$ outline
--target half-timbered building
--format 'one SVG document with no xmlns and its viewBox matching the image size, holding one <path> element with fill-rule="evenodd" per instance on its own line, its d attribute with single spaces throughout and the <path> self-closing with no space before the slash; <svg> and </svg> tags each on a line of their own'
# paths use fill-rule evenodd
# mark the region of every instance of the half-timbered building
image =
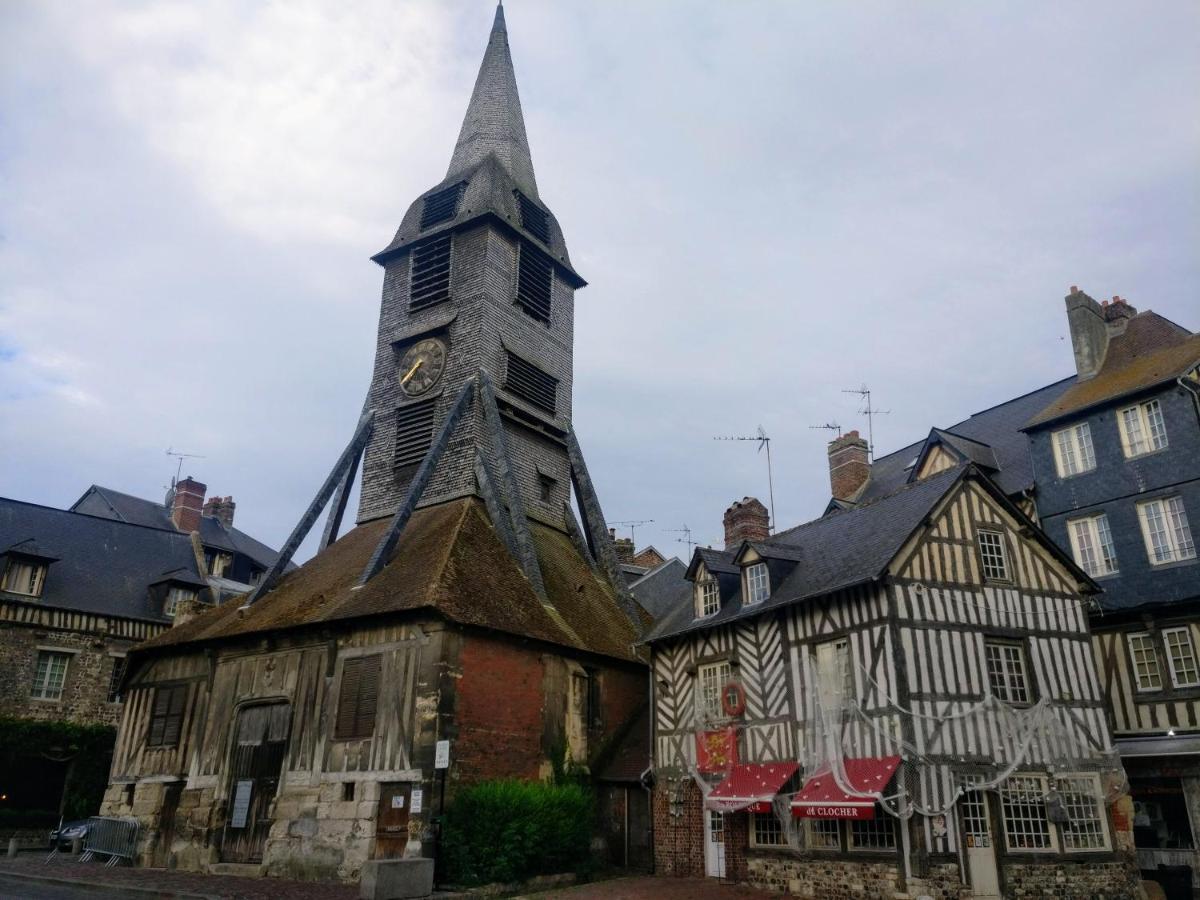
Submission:
<svg viewBox="0 0 1200 900">
<path fill-rule="evenodd" d="M 433 818 L 459 784 L 492 777 L 547 778 L 557 771 L 587 769 L 605 774 L 607 795 L 645 804 L 644 792 L 618 789 L 640 775 L 636 749 L 623 765 L 610 764 L 617 744 L 626 748 L 645 700 L 646 668 L 634 652 L 643 616 L 628 594 L 570 419 L 574 291 L 585 283 L 571 266 L 558 222 L 539 197 L 523 123 L 502 8 L 498 10 L 463 126 L 444 180 L 412 203 L 390 245 L 374 257 L 385 273 L 374 375 L 355 434 L 272 567 L 248 596 L 203 614 L 140 647 L 131 657 L 125 709 L 104 810 L 137 817 L 143 825 L 143 859 L 197 870 L 223 865 L 307 878 L 356 879 L 367 860 L 432 854 Z M 317 555 L 292 573 L 285 565 L 326 505 L 329 513 Z M 362 473 L 358 525 L 338 540 L 339 526 L 361 459 Z M 570 505 L 572 487 L 582 518 Z"/>
<path fill-rule="evenodd" d="M 959 462 L 905 485 L 886 496 L 767 537 L 765 515 L 755 539 L 727 526 L 726 550 L 697 549 L 688 572 L 693 594 L 649 633 L 653 671 L 656 854 L 660 872 L 737 878 L 804 896 L 912 896 L 989 898 L 1041 894 L 1080 898 L 1141 896 L 1132 852 L 1130 803 L 1108 729 L 1086 621 L 1095 583 L 1036 528 L 976 464 Z"/>
</svg>

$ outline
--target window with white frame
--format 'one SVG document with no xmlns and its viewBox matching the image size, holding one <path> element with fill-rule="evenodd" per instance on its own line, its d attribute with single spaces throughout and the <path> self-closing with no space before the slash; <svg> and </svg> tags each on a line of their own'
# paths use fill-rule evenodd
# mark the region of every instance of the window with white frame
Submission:
<svg viewBox="0 0 1200 900">
<path fill-rule="evenodd" d="M 71 654 L 51 651 L 38 651 L 31 696 L 35 699 L 56 701 L 61 699 Z"/>
<path fill-rule="evenodd" d="M 1154 641 L 1149 633 L 1131 633 L 1127 637 L 1133 668 L 1137 690 L 1142 691 L 1157 691 L 1163 688 L 1162 675 Z"/>
<path fill-rule="evenodd" d="M 766 600 L 770 592 L 768 566 L 764 563 L 757 563 L 748 567 L 745 574 L 746 588 L 745 604 L 753 604 Z"/>
<path fill-rule="evenodd" d="M 122 655 L 111 657 L 113 663 L 111 672 L 107 697 L 107 702 L 113 703 L 122 701 L 120 689 L 126 665 L 126 657 Z"/>
<path fill-rule="evenodd" d="M 28 558 L 13 556 L 8 559 L 3 578 L 3 590 L 28 596 L 41 596 L 47 566 Z"/>
<path fill-rule="evenodd" d="M 1064 851 L 1102 851 L 1108 849 L 1108 839 L 1103 806 L 1100 797 L 1100 785 L 1098 776 L 1089 774 L 1058 777 L 1057 784 L 1069 821 L 1061 827 L 1061 837 Z"/>
<path fill-rule="evenodd" d="M 1084 422 L 1053 432 L 1052 443 L 1057 472 L 1060 477 L 1067 477 L 1093 470 L 1096 466 L 1094 451 L 1088 422 Z"/>
<path fill-rule="evenodd" d="M 1000 700 L 1011 703 L 1022 704 L 1031 702 L 1023 645 L 1004 641 L 985 641 L 985 651 L 989 682 L 993 694 Z"/>
<path fill-rule="evenodd" d="M 731 666 L 727 660 L 698 666 L 698 675 L 699 689 L 697 693 L 700 717 L 706 719 L 715 719 L 723 716 L 721 701 L 722 688 L 731 680 Z"/>
<path fill-rule="evenodd" d="M 171 586 L 168 592 L 164 605 L 164 615 L 173 618 L 176 614 L 180 605 L 186 601 L 190 601 L 195 598 L 196 592 L 192 589 L 179 586 Z"/>
<path fill-rule="evenodd" d="M 832 850 L 836 851 L 841 849 L 840 838 L 840 824 L 838 820 L 828 819 L 806 819 L 807 827 L 807 845 L 809 849 L 822 850 Z"/>
<path fill-rule="evenodd" d="M 1009 851 L 1051 851 L 1055 849 L 1054 840 L 1046 814 L 1045 801 L 1046 789 L 1044 777 L 1035 775 L 1014 775 L 1007 779 L 1000 793 L 1006 845 Z"/>
<path fill-rule="evenodd" d="M 1093 516 L 1068 520 L 1068 531 L 1074 558 L 1078 565 L 1088 574 L 1094 577 L 1116 574 L 1118 570 L 1117 560 L 1111 530 L 1105 513 Z"/>
<path fill-rule="evenodd" d="M 1003 535 L 999 531 L 981 530 L 977 533 L 984 578 L 990 580 L 1008 581 L 1010 579 Z"/>
<path fill-rule="evenodd" d="M 755 846 L 771 847 L 776 846 L 785 846 L 786 840 L 783 825 L 777 816 L 773 813 L 752 813 L 751 843 Z"/>
<path fill-rule="evenodd" d="M 702 617 L 714 614 L 720 609 L 720 599 L 719 584 L 716 578 L 707 574 L 696 584 L 697 614 Z"/>
<path fill-rule="evenodd" d="M 849 834 L 849 849 L 854 850 L 892 850 L 896 848 L 896 820 L 885 814 L 872 819 L 855 819 L 850 821 Z"/>
<path fill-rule="evenodd" d="M 1124 454 L 1127 458 L 1131 458 L 1165 448 L 1168 442 L 1159 400 L 1153 400 L 1120 410 L 1117 415 Z"/>
<path fill-rule="evenodd" d="M 1196 551 L 1182 498 L 1176 496 L 1151 500 L 1137 505 L 1147 552 L 1152 566 L 1196 558 Z"/>
<path fill-rule="evenodd" d="M 1177 627 L 1179 628 L 1164 629 L 1162 633 L 1165 645 L 1173 685 L 1180 688 L 1200 686 L 1200 667 L 1197 663 L 1197 656 L 1189 627 Z"/>
</svg>

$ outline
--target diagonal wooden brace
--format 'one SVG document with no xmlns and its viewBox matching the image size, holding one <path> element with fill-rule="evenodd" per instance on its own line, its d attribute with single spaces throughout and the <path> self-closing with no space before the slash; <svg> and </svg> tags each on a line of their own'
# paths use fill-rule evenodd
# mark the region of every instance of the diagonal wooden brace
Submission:
<svg viewBox="0 0 1200 900">
<path fill-rule="evenodd" d="M 469 404 L 476 381 L 472 379 L 465 383 L 447 414 L 443 424 L 410 484 L 406 497 L 396 512 L 389 528 L 375 550 L 357 585 L 361 587 L 381 571 L 395 548 L 406 525 L 410 519 L 423 492 L 434 472 L 436 465 L 448 444 L 455 427 Z"/>
<path fill-rule="evenodd" d="M 352 466 L 356 466 L 370 434 L 374 416 L 374 410 L 366 410 L 361 416 L 351 440 L 342 453 L 315 497 L 287 540 L 274 563 L 241 608 L 249 607 L 271 590 L 314 524 L 335 490 L 343 476 Z"/>
<path fill-rule="evenodd" d="M 331 502 L 329 513 L 318 549 L 318 553 L 322 551 L 337 540 L 350 492 L 366 445 L 365 440 L 362 449 L 353 456 L 351 463 L 347 468 L 339 481 Z M 367 435 L 368 441 L 373 426 L 369 425 Z"/>
</svg>

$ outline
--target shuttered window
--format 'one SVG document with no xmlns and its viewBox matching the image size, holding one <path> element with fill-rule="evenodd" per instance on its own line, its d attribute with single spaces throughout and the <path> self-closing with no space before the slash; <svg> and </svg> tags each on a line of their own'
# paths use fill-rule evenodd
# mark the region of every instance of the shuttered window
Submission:
<svg viewBox="0 0 1200 900">
<path fill-rule="evenodd" d="M 531 234 L 545 244 L 549 245 L 548 215 L 544 210 L 519 191 L 513 191 L 518 202 L 521 225 Z"/>
<path fill-rule="evenodd" d="M 532 317 L 549 324 L 551 320 L 551 292 L 553 276 L 551 262 L 547 256 L 530 244 L 522 243 L 519 252 L 517 290 L 516 301 L 523 311 Z"/>
<path fill-rule="evenodd" d="M 422 309 L 449 300 L 452 248 L 452 235 L 444 234 L 414 247 L 412 253 L 409 306 L 410 310 Z"/>
<path fill-rule="evenodd" d="M 435 398 L 404 406 L 398 409 L 396 415 L 396 438 L 394 460 L 394 466 L 398 468 L 416 465 L 422 461 L 430 448 L 432 441 Z"/>
<path fill-rule="evenodd" d="M 427 196 L 424 200 L 420 228 L 423 230 L 435 224 L 453 219 L 457 216 L 459 203 L 467 185 L 464 181 Z"/>
<path fill-rule="evenodd" d="M 187 685 L 177 685 L 168 687 L 160 687 L 155 689 L 147 741 L 147 745 L 151 747 L 175 746 L 179 743 L 188 690 Z"/>
<path fill-rule="evenodd" d="M 506 390 L 551 414 L 556 412 L 556 396 L 558 380 L 532 364 L 510 352 L 508 355 L 505 385 Z"/>
<path fill-rule="evenodd" d="M 335 737 L 339 739 L 352 739 L 369 738 L 374 734 L 380 667 L 380 655 L 375 655 L 348 659 L 344 662 L 342 678 L 339 694 L 335 732 Z"/>
</svg>

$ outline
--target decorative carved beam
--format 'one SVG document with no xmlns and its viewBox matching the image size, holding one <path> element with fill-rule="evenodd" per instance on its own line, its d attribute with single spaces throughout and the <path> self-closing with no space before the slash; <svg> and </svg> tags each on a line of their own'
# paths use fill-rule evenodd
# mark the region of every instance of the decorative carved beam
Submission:
<svg viewBox="0 0 1200 900">
<path fill-rule="evenodd" d="M 508 504 L 511 524 L 517 547 L 516 559 L 540 597 L 546 599 L 545 587 L 525 512 L 525 506 L 518 481 L 512 471 L 506 438 L 498 407 L 492 382 L 486 371 L 481 370 L 479 378 L 481 396 L 486 426 L 494 449 L 500 490 Z"/>
<path fill-rule="evenodd" d="M 300 545 L 308 534 L 333 493 L 343 475 L 362 453 L 369 435 L 374 416 L 374 410 L 366 410 L 361 416 L 351 440 L 339 457 L 333 468 L 306 511 L 293 530 L 275 562 L 243 605 L 243 609 L 252 605 L 273 588 Z"/>
<path fill-rule="evenodd" d="M 441 428 L 411 482 L 405 499 L 397 510 L 389 528 L 375 550 L 357 585 L 361 588 L 384 568 L 433 473 L 437 463 L 444 451 L 457 424 L 469 403 L 476 382 L 473 378 L 465 383 L 446 416 Z"/>
</svg>

